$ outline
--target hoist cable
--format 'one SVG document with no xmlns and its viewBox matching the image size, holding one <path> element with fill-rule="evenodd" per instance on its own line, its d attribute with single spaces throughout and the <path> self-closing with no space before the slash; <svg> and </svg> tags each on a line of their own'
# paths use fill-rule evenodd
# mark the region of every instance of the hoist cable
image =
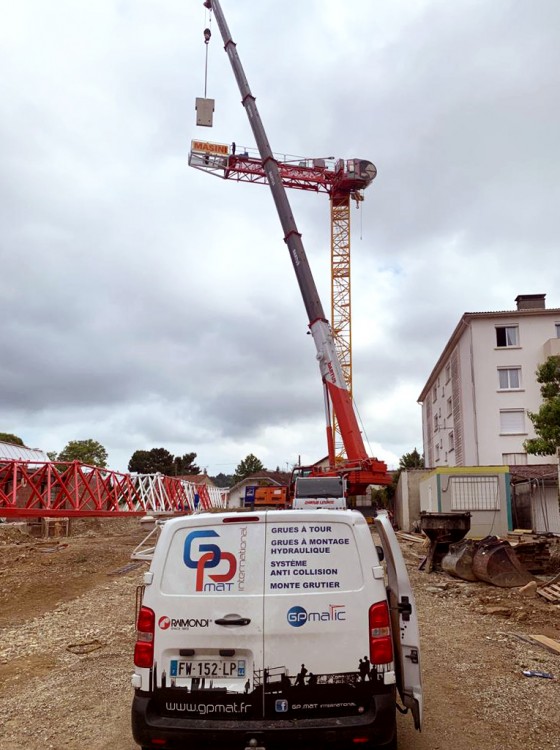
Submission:
<svg viewBox="0 0 560 750">
<path fill-rule="evenodd" d="M 207 96 L 207 85 L 208 63 L 208 43 L 206 43 L 205 67 L 204 84 L 204 97 L 206 100 Z"/>
<path fill-rule="evenodd" d="M 211 10 L 209 10 L 207 18 L 208 26 L 204 30 L 204 40 L 206 49 L 205 58 L 204 90 L 204 98 L 207 99 L 207 89 L 208 67 L 208 51 L 209 43 L 211 36 Z"/>
</svg>

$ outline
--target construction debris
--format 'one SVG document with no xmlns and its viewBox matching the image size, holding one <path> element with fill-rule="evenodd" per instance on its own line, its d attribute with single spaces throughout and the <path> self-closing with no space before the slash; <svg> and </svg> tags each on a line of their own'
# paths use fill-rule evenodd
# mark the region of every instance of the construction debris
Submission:
<svg viewBox="0 0 560 750">
<path fill-rule="evenodd" d="M 550 543 L 547 539 L 529 542 L 520 542 L 512 546 L 516 556 L 525 569 L 533 573 L 544 573 L 548 568 L 551 554 L 550 549 Z"/>
<path fill-rule="evenodd" d="M 401 531 L 396 532 L 397 537 L 403 540 L 418 543 L 424 543 L 427 537 L 422 534 L 418 534 L 405 532 Z"/>
<path fill-rule="evenodd" d="M 536 581 L 532 581 L 518 589 L 518 593 L 527 598 L 532 598 L 536 597 L 538 589 L 538 585 Z"/>
<path fill-rule="evenodd" d="M 528 635 L 516 633 L 509 633 L 509 635 L 519 640 L 534 646 L 538 646 L 555 655 L 560 655 L 560 642 L 546 636 L 540 635 Z"/>
</svg>

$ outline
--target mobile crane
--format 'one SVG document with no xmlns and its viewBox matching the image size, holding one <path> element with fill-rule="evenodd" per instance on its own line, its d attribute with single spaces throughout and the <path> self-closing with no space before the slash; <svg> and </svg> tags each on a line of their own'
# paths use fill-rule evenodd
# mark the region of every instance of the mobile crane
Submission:
<svg viewBox="0 0 560 750">
<path fill-rule="evenodd" d="M 385 463 L 375 458 L 368 457 L 337 353 L 331 328 L 326 318 L 299 232 L 284 187 L 278 163 L 273 154 L 252 93 L 221 7 L 219 0 L 206 0 L 203 4 L 208 10 L 213 12 L 242 97 L 242 103 L 245 108 L 275 204 L 309 321 L 309 328 L 315 344 L 324 390 L 329 468 L 324 470 L 312 466 L 301 470 L 301 474 L 345 478 L 348 496 L 362 494 L 370 484 L 388 485 L 391 480 Z M 336 417 L 347 458 L 343 461 L 336 461 L 332 425 L 332 411 Z"/>
</svg>

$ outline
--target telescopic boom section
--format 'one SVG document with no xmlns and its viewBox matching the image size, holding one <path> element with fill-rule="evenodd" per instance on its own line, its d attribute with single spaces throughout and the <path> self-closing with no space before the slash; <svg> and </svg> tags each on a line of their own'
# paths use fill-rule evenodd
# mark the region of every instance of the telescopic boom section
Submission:
<svg viewBox="0 0 560 750">
<path fill-rule="evenodd" d="M 339 424 L 341 434 L 349 463 L 354 463 L 379 475 L 379 483 L 387 483 L 386 465 L 371 459 L 367 455 L 351 400 L 336 351 L 332 333 L 324 312 L 295 220 L 282 181 L 278 165 L 271 148 L 233 40 L 218 0 L 206 0 L 204 6 L 213 11 L 242 97 L 242 103 L 247 113 L 284 233 L 284 239 L 289 249 L 291 259 L 309 320 L 309 327 L 315 343 L 322 378 Z M 331 429 L 328 425 L 329 457 L 334 461 Z"/>
</svg>

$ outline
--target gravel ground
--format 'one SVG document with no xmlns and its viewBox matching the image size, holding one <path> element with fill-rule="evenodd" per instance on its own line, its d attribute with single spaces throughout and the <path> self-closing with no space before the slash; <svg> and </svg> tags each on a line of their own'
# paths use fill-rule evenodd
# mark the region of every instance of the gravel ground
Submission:
<svg viewBox="0 0 560 750">
<path fill-rule="evenodd" d="M 1 750 L 77 749 L 98 750 L 136 750 L 130 731 L 130 712 L 135 590 L 142 578 L 143 566 L 115 576 L 114 571 L 130 562 L 130 553 L 143 535 L 135 518 L 76 524 L 73 535 L 59 543 L 34 540 L 0 526 L 0 687 L 2 698 Z M 519 640 L 516 635 L 541 634 L 560 640 L 559 607 L 538 598 L 525 598 L 516 590 L 500 590 L 481 583 L 469 584 L 455 581 L 443 574 L 426 575 L 415 570 L 422 551 L 413 543 L 402 542 L 416 594 L 421 624 L 423 674 L 425 698 L 423 733 L 415 733 L 409 716 L 399 717 L 400 750 L 552 750 L 560 750 L 560 682 L 522 676 L 523 669 L 539 669 L 560 676 L 560 657 Z"/>
</svg>

